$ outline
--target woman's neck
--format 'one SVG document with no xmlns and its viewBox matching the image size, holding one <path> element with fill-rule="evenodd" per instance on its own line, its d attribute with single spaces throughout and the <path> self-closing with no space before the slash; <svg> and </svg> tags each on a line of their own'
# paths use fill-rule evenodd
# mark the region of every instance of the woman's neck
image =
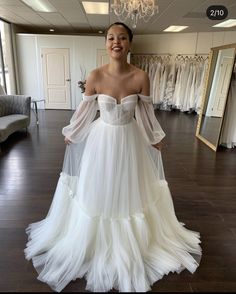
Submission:
<svg viewBox="0 0 236 294">
<path fill-rule="evenodd" d="M 129 62 L 128 64 L 126 60 L 123 61 L 119 60 L 110 60 L 109 64 L 108 65 L 108 72 L 112 74 L 118 74 L 127 73 L 129 71 L 130 67 Z"/>
</svg>

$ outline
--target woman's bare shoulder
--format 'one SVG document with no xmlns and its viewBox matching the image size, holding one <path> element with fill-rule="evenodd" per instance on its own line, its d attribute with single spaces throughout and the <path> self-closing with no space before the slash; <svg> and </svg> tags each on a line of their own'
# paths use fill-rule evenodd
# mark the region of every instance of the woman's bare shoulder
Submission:
<svg viewBox="0 0 236 294">
<path fill-rule="evenodd" d="M 146 72 L 139 68 L 131 64 L 130 65 L 132 70 L 137 77 L 141 79 L 145 79 L 149 76 L 148 75 Z"/>
<path fill-rule="evenodd" d="M 87 77 L 86 82 L 85 91 L 86 89 L 85 93 L 90 95 L 95 94 L 98 92 L 97 90 L 104 74 L 107 65 L 105 65 L 91 71 Z"/>
<path fill-rule="evenodd" d="M 133 65 L 134 74 L 135 72 L 135 77 L 136 85 L 139 85 L 140 89 L 140 93 L 144 94 L 145 95 L 149 95 L 150 93 L 150 84 L 149 77 L 147 73 L 141 69 L 134 66 Z"/>
<path fill-rule="evenodd" d="M 131 70 L 133 71 L 134 75 L 135 76 L 137 80 L 142 81 L 147 81 L 149 78 L 147 73 L 141 69 L 133 65 L 129 65 L 131 66 Z"/>
<path fill-rule="evenodd" d="M 97 68 L 93 70 L 88 74 L 87 79 L 87 81 L 92 81 L 98 77 L 99 73 L 98 69 Z"/>
<path fill-rule="evenodd" d="M 99 73 L 98 73 L 97 69 L 95 69 L 91 71 L 88 75 L 86 79 L 85 88 L 85 95 L 91 95 L 96 94 L 96 85 Z"/>
<path fill-rule="evenodd" d="M 130 69 L 132 73 L 132 79 L 133 83 L 137 89 L 137 93 L 142 93 L 145 95 L 149 95 L 149 84 L 150 84 L 148 75 L 146 72 L 139 68 L 131 64 L 130 65 Z"/>
<path fill-rule="evenodd" d="M 101 78 L 102 78 L 103 75 L 106 70 L 107 66 L 108 65 L 103 65 L 105 66 L 102 66 L 91 71 L 89 75 L 88 74 L 88 79 L 92 80 L 96 80 L 97 81 Z"/>
</svg>

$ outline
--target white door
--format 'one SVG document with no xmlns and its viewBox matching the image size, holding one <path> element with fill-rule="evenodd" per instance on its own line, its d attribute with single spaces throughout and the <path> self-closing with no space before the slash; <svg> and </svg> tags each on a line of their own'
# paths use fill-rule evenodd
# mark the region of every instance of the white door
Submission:
<svg viewBox="0 0 236 294">
<path fill-rule="evenodd" d="M 231 78 L 232 70 L 232 58 L 226 57 L 228 56 L 222 56 L 222 61 L 220 65 L 220 70 L 217 88 L 216 91 L 215 98 L 211 113 L 210 115 L 214 117 L 222 117 L 223 115 L 226 100 L 229 86 L 229 82 Z"/>
<path fill-rule="evenodd" d="M 109 55 L 107 54 L 107 50 L 105 49 L 97 49 L 97 68 L 102 66 L 108 63 L 109 63 Z"/>
<path fill-rule="evenodd" d="M 70 87 L 70 83 L 69 58 L 69 48 L 62 49 L 52 48 L 42 48 L 41 54 L 42 60 L 43 74 L 43 78 L 45 102 L 45 109 L 71 109 Z"/>
</svg>

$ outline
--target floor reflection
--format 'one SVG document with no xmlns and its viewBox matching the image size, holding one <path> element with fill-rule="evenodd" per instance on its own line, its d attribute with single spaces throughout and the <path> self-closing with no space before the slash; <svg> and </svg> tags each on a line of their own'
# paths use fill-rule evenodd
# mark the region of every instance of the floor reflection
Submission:
<svg viewBox="0 0 236 294">
<path fill-rule="evenodd" d="M 215 146 L 217 146 L 222 122 L 222 118 L 220 117 L 208 117 L 204 115 L 202 117 L 201 126 L 199 134 Z"/>
</svg>

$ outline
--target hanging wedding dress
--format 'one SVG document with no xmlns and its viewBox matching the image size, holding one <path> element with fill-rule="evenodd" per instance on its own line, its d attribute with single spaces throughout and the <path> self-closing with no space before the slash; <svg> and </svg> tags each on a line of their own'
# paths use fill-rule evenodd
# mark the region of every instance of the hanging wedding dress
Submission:
<svg viewBox="0 0 236 294">
<path fill-rule="evenodd" d="M 63 134 L 73 142 L 66 149 L 63 167 L 49 212 L 44 220 L 28 225 L 27 231 L 29 238 L 25 251 L 25 255 L 28 260 L 32 259 L 34 266 L 39 274 L 38 279 L 47 283 L 54 290 L 59 292 L 71 281 L 84 276 L 87 281 L 86 290 L 101 292 L 106 292 L 114 288 L 122 292 L 136 291 L 140 292 L 149 291 L 152 284 L 170 272 L 179 272 L 186 268 L 193 274 L 199 264 L 201 252 L 199 233 L 188 230 L 177 220 L 169 188 L 164 176 L 161 153 L 151 145 L 160 141 L 165 135 L 155 117 L 151 97 L 135 94 L 124 97 L 119 105 L 114 97 L 103 94 L 89 96 L 85 96 L 72 117 L 70 124 L 63 129 Z M 94 120 L 99 107 L 101 116 Z"/>
</svg>

